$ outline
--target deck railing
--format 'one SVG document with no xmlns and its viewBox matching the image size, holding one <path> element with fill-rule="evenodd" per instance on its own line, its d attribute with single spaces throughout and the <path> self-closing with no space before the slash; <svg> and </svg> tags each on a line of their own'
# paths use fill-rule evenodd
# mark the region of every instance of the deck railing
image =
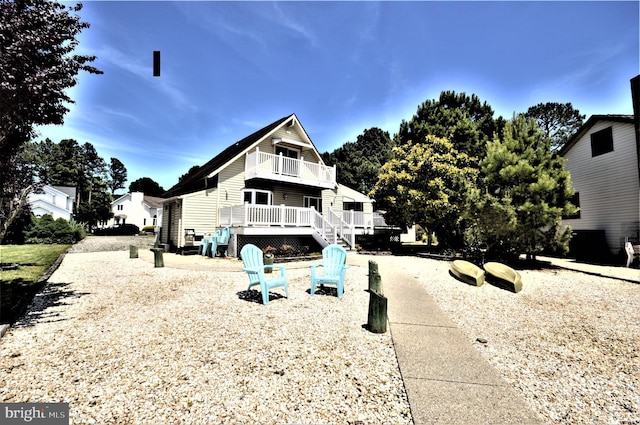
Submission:
<svg viewBox="0 0 640 425">
<path fill-rule="evenodd" d="M 262 152 L 257 147 L 255 151 L 247 154 L 245 162 L 245 174 L 246 178 L 267 178 L 281 181 L 294 182 L 327 188 L 333 188 L 336 184 L 336 170 L 335 166 L 331 167 L 318 163 L 310 162 L 303 159 L 290 158 L 286 157 L 281 154 L 278 155 Z"/>
<path fill-rule="evenodd" d="M 371 229 L 374 227 L 374 214 L 360 211 L 348 210 L 332 210 L 335 215 L 336 215 L 345 222 L 350 225 L 358 228 Z"/>
<path fill-rule="evenodd" d="M 351 247 L 355 247 L 355 235 L 354 226 L 342 219 L 340 215 L 330 211 L 329 220 L 313 208 L 308 208 L 285 206 L 260 205 L 245 203 L 246 204 L 220 208 L 219 219 L 220 226 L 240 226 L 244 227 L 253 226 L 307 227 L 311 227 L 324 239 L 330 244 L 336 243 L 340 237 L 347 242 Z"/>
</svg>

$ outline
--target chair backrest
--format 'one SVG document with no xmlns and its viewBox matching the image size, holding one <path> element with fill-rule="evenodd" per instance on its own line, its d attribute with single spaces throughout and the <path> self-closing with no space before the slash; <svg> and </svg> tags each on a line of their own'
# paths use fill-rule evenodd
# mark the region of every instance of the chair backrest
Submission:
<svg viewBox="0 0 640 425">
<path fill-rule="evenodd" d="M 323 263 L 325 274 L 332 275 L 336 275 L 341 273 L 346 262 L 346 250 L 341 246 L 336 244 L 332 244 L 324 248 L 322 252 L 323 258 Z"/>
<path fill-rule="evenodd" d="M 246 244 L 242 249 L 240 254 L 245 268 L 249 268 L 258 269 L 259 273 L 258 274 L 250 273 L 249 276 L 251 283 L 256 283 L 260 281 L 260 276 L 264 276 L 264 270 L 263 253 L 261 249 L 256 246 L 251 244 Z"/>
<path fill-rule="evenodd" d="M 630 242 L 626 242 L 625 245 L 625 249 L 626 253 L 630 256 L 633 256 L 634 254 L 634 250 L 633 246 Z"/>
<path fill-rule="evenodd" d="M 224 245 L 228 244 L 228 243 L 230 236 L 230 232 L 229 227 L 225 227 L 222 231 L 216 231 L 219 232 L 219 233 L 217 237 L 218 244 Z"/>
</svg>

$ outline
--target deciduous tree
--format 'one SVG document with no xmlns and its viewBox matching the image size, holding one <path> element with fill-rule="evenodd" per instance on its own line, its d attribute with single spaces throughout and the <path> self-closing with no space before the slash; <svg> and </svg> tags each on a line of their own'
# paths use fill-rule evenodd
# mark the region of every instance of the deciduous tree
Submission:
<svg viewBox="0 0 640 425">
<path fill-rule="evenodd" d="M 89 24 L 81 21 L 77 14 L 81 9 L 81 5 L 67 7 L 55 1 L 43 0 L 22 0 L 16 1 L 0 0 L 0 153 L 0 168 L 2 172 L 0 195 L 0 242 L 12 219 L 20 214 L 12 208 L 22 208 L 26 203 L 26 197 L 33 189 L 32 182 L 19 178 L 13 181 L 21 172 L 12 172 L 11 167 L 19 167 L 22 148 L 34 135 L 34 127 L 38 125 L 61 124 L 68 109 L 66 105 L 73 102 L 66 91 L 77 83 L 76 75 L 82 70 L 96 74 L 102 72 L 89 65 L 95 58 L 94 56 L 73 54 L 78 44 L 77 36 L 84 29 L 88 28 Z"/>
<path fill-rule="evenodd" d="M 379 178 L 372 193 L 380 209 L 385 210 L 385 219 L 388 223 L 405 227 L 414 224 L 418 224 L 430 232 L 435 232 L 440 243 L 450 246 L 457 245 L 456 239 L 462 241 L 462 233 L 458 226 L 462 216 L 466 195 L 476 176 L 477 170 L 471 167 L 471 160 L 467 154 L 458 152 L 448 140 L 429 135 L 421 142 L 410 142 L 394 148 L 394 158 L 383 166 Z"/>
</svg>

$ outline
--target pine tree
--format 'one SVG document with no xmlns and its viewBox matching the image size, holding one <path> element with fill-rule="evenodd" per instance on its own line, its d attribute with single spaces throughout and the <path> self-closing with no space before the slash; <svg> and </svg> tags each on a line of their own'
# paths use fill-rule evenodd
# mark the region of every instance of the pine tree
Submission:
<svg viewBox="0 0 640 425">
<path fill-rule="evenodd" d="M 503 139 L 496 138 L 488 143 L 486 157 L 480 162 L 481 170 L 480 184 L 471 197 L 466 217 L 470 219 L 472 225 L 467 231 L 467 243 L 473 246 L 487 244 L 490 256 L 512 258 L 524 252 L 529 259 L 544 251 L 566 252 L 570 229 L 560 229 L 562 215 L 574 213 L 577 208 L 569 202 L 573 193 L 568 172 L 564 170 L 564 160 L 551 151 L 548 138 L 538 127 L 534 120 L 521 115 L 515 117 L 505 125 Z"/>
</svg>

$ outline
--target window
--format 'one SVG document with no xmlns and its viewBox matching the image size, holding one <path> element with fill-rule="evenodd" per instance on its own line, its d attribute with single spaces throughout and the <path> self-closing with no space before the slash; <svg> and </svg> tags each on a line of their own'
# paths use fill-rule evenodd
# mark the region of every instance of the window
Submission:
<svg viewBox="0 0 640 425">
<path fill-rule="evenodd" d="M 605 154 L 614 150 L 613 148 L 612 127 L 607 128 L 591 134 L 591 143 L 592 157 L 593 157 Z"/>
<path fill-rule="evenodd" d="M 304 199 L 304 207 L 307 208 L 313 207 L 316 211 L 321 212 L 322 212 L 322 198 L 305 196 Z"/>
<path fill-rule="evenodd" d="M 297 159 L 298 157 L 298 151 L 293 149 L 288 148 L 283 146 L 276 146 L 275 151 L 276 155 L 282 154 L 285 157 Z"/>
<path fill-rule="evenodd" d="M 121 204 L 117 205 L 117 209 L 118 211 L 122 211 L 123 210 L 123 206 L 124 205 Z"/>
<path fill-rule="evenodd" d="M 580 208 L 580 201 L 579 194 L 577 191 L 569 200 L 572 204 L 579 208 Z M 580 219 L 580 209 L 578 209 L 578 210 L 575 214 L 569 215 L 563 215 L 562 219 Z"/>
<path fill-rule="evenodd" d="M 344 201 L 343 204 L 343 210 L 348 211 L 352 210 L 360 212 L 364 211 L 363 207 L 363 203 L 361 202 L 357 202 L 353 201 L 349 202 L 350 201 Z"/>
<path fill-rule="evenodd" d="M 243 192 L 243 201 L 244 203 L 264 205 L 271 205 L 273 201 L 273 196 L 272 192 L 263 190 L 251 189 L 244 189 Z"/>
</svg>

